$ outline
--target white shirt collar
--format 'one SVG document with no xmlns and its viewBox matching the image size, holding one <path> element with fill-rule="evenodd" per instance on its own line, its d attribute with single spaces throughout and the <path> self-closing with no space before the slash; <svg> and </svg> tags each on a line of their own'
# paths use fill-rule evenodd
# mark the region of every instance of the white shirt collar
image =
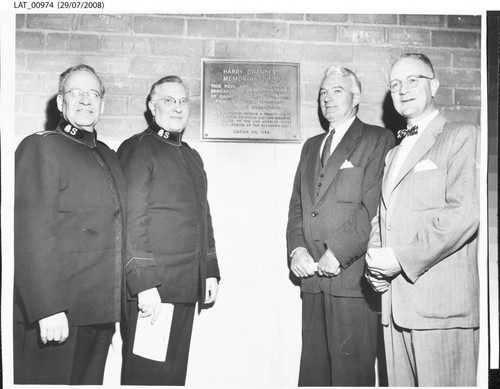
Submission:
<svg viewBox="0 0 500 389">
<path fill-rule="evenodd" d="M 435 110 L 425 117 L 424 119 L 419 122 L 414 124 L 418 126 L 418 130 L 419 134 L 423 132 L 427 127 L 428 125 L 432 120 L 435 117 L 439 114 L 439 110 L 437 109 L 435 109 Z M 408 125 L 408 128 L 414 127 L 412 125 Z"/>
<path fill-rule="evenodd" d="M 347 120 L 337 127 L 335 129 L 335 137 L 339 136 L 340 138 L 340 140 L 343 136 L 345 134 L 356 118 L 357 117 L 355 114 L 354 116 Z M 332 130 L 332 129 L 330 126 L 329 130 L 329 134 Z"/>
<path fill-rule="evenodd" d="M 414 125 L 418 125 L 418 131 L 416 135 L 406 137 L 402 140 L 401 144 L 403 148 L 411 148 L 417 141 L 421 136 L 428 126 L 428 125 L 440 112 L 436 109 L 428 115 L 422 120 Z M 406 126 L 409 128 L 414 127 L 411 125 Z"/>
</svg>

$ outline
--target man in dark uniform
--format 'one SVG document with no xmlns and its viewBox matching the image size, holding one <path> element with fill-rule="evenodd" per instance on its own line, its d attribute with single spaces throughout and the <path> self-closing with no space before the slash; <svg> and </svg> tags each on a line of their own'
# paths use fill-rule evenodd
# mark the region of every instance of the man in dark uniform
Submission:
<svg viewBox="0 0 500 389">
<path fill-rule="evenodd" d="M 190 107 L 187 87 L 178 76 L 167 76 L 156 82 L 151 89 L 148 106 L 154 118 L 149 128 L 125 141 L 117 151 L 127 182 L 129 231 L 133 255 L 125 267 L 128 289 L 131 298 L 128 304 L 129 322 L 123 329 L 124 351 L 122 371 L 122 384 L 151 385 L 185 385 L 189 350 L 196 301 L 200 304 L 214 304 L 217 295 L 219 276 L 211 218 L 207 197 L 207 181 L 202 161 L 198 153 L 182 141 L 182 134 L 188 123 Z M 167 353 L 164 361 L 155 361 L 133 354 L 134 339 L 138 317 L 150 317 L 154 324 L 161 308 L 161 303 L 170 303 L 174 306 Z"/>
<path fill-rule="evenodd" d="M 96 138 L 95 125 L 99 120 L 103 105 L 104 86 L 93 69 L 85 65 L 77 65 L 60 74 L 57 105 L 61 115 L 60 123 L 55 130 L 36 133 L 23 139 L 16 152 L 15 212 L 14 347 L 14 384 L 102 384 L 106 358 L 116 322 L 120 320 L 123 274 L 126 197 L 125 181 L 116 154 Z"/>
<path fill-rule="evenodd" d="M 290 203 L 287 231 L 288 252 L 290 256 L 290 270 L 301 279 L 302 303 L 302 352 L 299 377 L 299 386 L 375 386 L 375 362 L 377 347 L 377 332 L 376 295 L 372 293 L 364 278 L 365 253 L 371 228 L 371 220 L 375 216 L 382 178 L 385 155 L 394 144 L 394 137 L 389 130 L 364 123 L 356 117 L 361 99 L 361 84 L 355 73 L 345 67 L 333 66 L 326 71 L 319 90 L 319 103 L 323 117 L 330 123 L 328 133 L 309 138 L 304 145 L 297 170 Z"/>
</svg>

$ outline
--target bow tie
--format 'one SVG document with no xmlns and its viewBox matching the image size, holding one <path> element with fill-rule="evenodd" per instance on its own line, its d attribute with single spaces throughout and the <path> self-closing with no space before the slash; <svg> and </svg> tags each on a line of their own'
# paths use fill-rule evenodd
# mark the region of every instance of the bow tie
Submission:
<svg viewBox="0 0 500 389">
<path fill-rule="evenodd" d="M 403 138 L 407 136 L 409 136 L 416 135 L 418 132 L 418 125 L 416 125 L 410 128 L 402 129 L 397 132 L 397 138 Z"/>
</svg>

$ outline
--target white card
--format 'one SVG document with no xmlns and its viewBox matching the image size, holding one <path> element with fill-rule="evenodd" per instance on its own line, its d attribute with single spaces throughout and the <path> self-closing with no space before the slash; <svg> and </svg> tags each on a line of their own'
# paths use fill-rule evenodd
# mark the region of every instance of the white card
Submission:
<svg viewBox="0 0 500 389">
<path fill-rule="evenodd" d="M 138 317 L 133 349 L 133 354 L 152 360 L 163 362 L 166 360 L 166 356 L 174 307 L 173 304 L 163 303 L 161 305 L 161 310 L 157 321 L 153 324 L 151 324 L 151 316 L 143 318 Z"/>
</svg>

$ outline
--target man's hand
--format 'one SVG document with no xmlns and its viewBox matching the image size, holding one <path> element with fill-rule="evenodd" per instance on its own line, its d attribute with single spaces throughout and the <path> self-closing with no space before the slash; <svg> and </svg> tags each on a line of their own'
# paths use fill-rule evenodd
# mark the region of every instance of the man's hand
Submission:
<svg viewBox="0 0 500 389">
<path fill-rule="evenodd" d="M 380 248 L 369 248 L 365 258 L 367 266 L 365 273 L 366 278 L 374 290 L 378 292 L 384 292 L 389 288 L 390 280 L 391 279 L 402 271 L 401 267 L 391 247 L 384 247 Z"/>
<path fill-rule="evenodd" d="M 381 278 L 377 278 L 371 275 L 370 275 L 368 268 L 365 273 L 365 277 L 374 290 L 377 292 L 383 293 L 389 289 L 390 283 L 388 280 Z"/>
<path fill-rule="evenodd" d="M 376 278 L 391 278 L 399 274 L 402 270 L 400 265 L 391 247 L 382 247 L 380 248 L 372 248 L 368 249 L 366 256 L 366 263 L 368 267 L 369 273 Z"/>
<path fill-rule="evenodd" d="M 218 294 L 219 288 L 219 287 L 217 279 L 218 278 L 212 277 L 206 279 L 206 294 L 204 303 L 206 304 L 210 304 L 215 302 Z"/>
<path fill-rule="evenodd" d="M 147 317 L 152 316 L 151 320 L 151 324 L 154 324 L 158 318 L 161 308 L 161 300 L 160 296 L 156 287 L 138 293 L 138 301 L 139 317 Z"/>
<path fill-rule="evenodd" d="M 40 334 L 41 341 L 45 344 L 48 342 L 53 341 L 60 343 L 62 343 L 68 338 L 69 334 L 69 329 L 67 317 L 63 311 L 58 313 L 39 320 Z"/>
<path fill-rule="evenodd" d="M 315 273 L 316 268 L 316 264 L 311 256 L 305 248 L 299 248 L 294 251 L 292 258 L 290 268 L 294 275 L 300 278 L 311 276 Z"/>
<path fill-rule="evenodd" d="M 318 275 L 323 276 L 329 277 L 336 276 L 340 273 L 340 264 L 331 250 L 327 248 L 322 256 L 319 261 L 317 267 Z"/>
</svg>

